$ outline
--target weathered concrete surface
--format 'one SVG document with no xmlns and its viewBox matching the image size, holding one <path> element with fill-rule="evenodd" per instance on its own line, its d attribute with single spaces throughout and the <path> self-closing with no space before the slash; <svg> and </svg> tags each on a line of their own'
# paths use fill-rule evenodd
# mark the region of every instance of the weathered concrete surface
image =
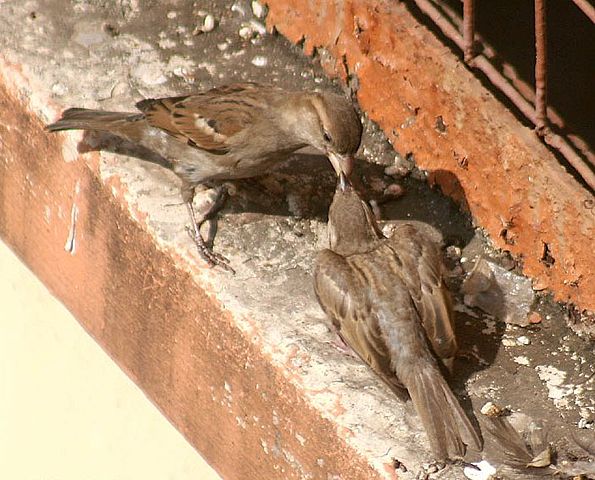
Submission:
<svg viewBox="0 0 595 480">
<path fill-rule="evenodd" d="M 521 125 L 505 107 L 488 92 L 447 47 L 440 43 L 430 31 L 416 22 L 403 3 L 392 0 L 339 0 L 335 1 L 267 0 L 270 10 L 267 23 L 295 42 L 302 41 L 306 54 L 325 48 L 326 70 L 343 78 L 350 74 L 358 78 L 357 99 L 372 120 L 379 124 L 398 151 L 414 153 L 416 164 L 429 172 L 430 181 L 439 184 L 443 191 L 469 210 L 476 222 L 488 232 L 495 245 L 511 252 L 522 261 L 524 273 L 534 278 L 537 289 L 550 289 L 558 300 L 575 302 L 580 308 L 595 311 L 593 240 L 595 236 L 595 210 L 593 197 L 565 172 L 554 157 L 529 129 Z"/>
<path fill-rule="evenodd" d="M 46 134 L 43 124 L 55 119 L 62 108 L 75 105 L 128 111 L 139 98 L 180 93 L 237 80 L 258 80 L 302 88 L 332 87 L 317 68 L 279 37 L 267 36 L 244 42 L 237 34 L 243 22 L 251 20 L 228 2 L 204 3 L 199 7 L 216 16 L 219 25 L 209 34 L 192 36 L 193 27 L 202 18 L 189 2 L 161 2 L 142 9 L 138 2 L 3 2 L 0 18 L 0 40 L 3 44 L 0 84 L 0 234 L 224 478 L 338 478 L 353 479 L 394 478 L 393 456 L 415 471 L 429 456 L 425 436 L 409 404 L 404 405 L 359 363 L 332 347 L 332 336 L 311 291 L 311 265 L 324 236 L 324 217 L 334 187 L 330 166 L 318 157 L 306 157 L 258 181 L 236 183 L 237 193 L 221 217 L 215 248 L 231 259 L 238 273 L 235 277 L 204 268 L 183 228 L 186 212 L 179 199 L 177 178 L 160 166 L 129 156 L 87 151 L 102 145 L 125 154 L 123 146 L 104 138 L 81 139 L 80 133 Z M 481 361 L 461 361 L 452 386 L 476 410 L 487 399 L 510 404 L 538 418 L 551 419 L 556 439 L 574 430 L 579 422 L 591 425 L 594 409 L 592 350 L 565 329 L 561 311 L 543 311 L 543 328 L 521 334 L 530 336 L 531 345 L 499 348 L 502 338 L 511 342 L 521 333 L 486 318 L 458 315 L 463 347 L 476 353 Z M 439 228 L 448 242 L 464 247 L 477 236 L 451 202 L 421 183 L 406 179 L 407 196 L 382 207 L 388 218 L 423 220 Z M 382 136 L 365 121 L 367 137 L 362 151 L 386 164 L 393 162 L 396 154 L 382 143 Z M 562 371 L 563 398 L 554 406 L 537 368 Z M 365 177 L 368 189 L 382 191 L 388 179 L 371 166 Z M 460 471 L 451 469 L 446 476 L 460 477 Z"/>
</svg>

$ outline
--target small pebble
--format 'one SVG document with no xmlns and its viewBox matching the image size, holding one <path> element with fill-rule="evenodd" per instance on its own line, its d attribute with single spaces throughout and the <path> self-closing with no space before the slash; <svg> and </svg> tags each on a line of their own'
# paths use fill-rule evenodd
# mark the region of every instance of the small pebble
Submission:
<svg viewBox="0 0 595 480">
<path fill-rule="evenodd" d="M 248 26 L 249 25 L 244 25 L 239 29 L 238 34 L 242 39 L 247 40 L 251 39 L 255 34 L 255 31 Z"/>
<path fill-rule="evenodd" d="M 210 14 L 208 14 L 204 17 L 203 24 L 196 27 L 193 32 L 193 35 L 198 35 L 204 33 L 208 33 L 214 30 L 216 23 L 214 16 Z"/>
<path fill-rule="evenodd" d="M 542 318 L 540 314 L 537 312 L 531 312 L 528 317 L 528 322 L 531 324 L 538 324 L 542 322 Z"/>
<path fill-rule="evenodd" d="M 513 358 L 513 360 L 514 362 L 520 365 L 526 366 L 530 366 L 530 364 L 529 359 L 525 356 L 517 356 Z"/>
<path fill-rule="evenodd" d="M 383 193 L 385 197 L 396 198 L 401 197 L 404 193 L 404 189 L 401 185 L 394 183 L 395 184 L 391 184 L 385 188 Z"/>
<path fill-rule="evenodd" d="M 258 18 L 262 18 L 266 16 L 267 12 L 267 7 L 263 6 L 260 2 L 254 0 L 251 2 L 251 6 L 253 14 Z"/>
<path fill-rule="evenodd" d="M 268 60 L 266 57 L 262 56 L 256 56 L 252 59 L 251 63 L 255 66 L 260 67 L 264 67 L 268 64 Z"/>
<path fill-rule="evenodd" d="M 517 338 L 517 342 L 522 345 L 528 345 L 531 343 L 530 339 L 526 336 L 521 336 Z"/>
<path fill-rule="evenodd" d="M 472 464 L 479 468 L 479 471 L 473 468 L 469 467 L 465 467 L 463 471 L 465 476 L 471 480 L 489 480 L 496 473 L 496 469 L 488 461 L 483 460 L 477 463 Z"/>
<path fill-rule="evenodd" d="M 504 409 L 498 405 L 490 401 L 489 401 L 484 404 L 480 410 L 482 414 L 483 414 L 490 417 L 496 417 L 500 416 L 504 413 L 505 409 Z"/>
</svg>

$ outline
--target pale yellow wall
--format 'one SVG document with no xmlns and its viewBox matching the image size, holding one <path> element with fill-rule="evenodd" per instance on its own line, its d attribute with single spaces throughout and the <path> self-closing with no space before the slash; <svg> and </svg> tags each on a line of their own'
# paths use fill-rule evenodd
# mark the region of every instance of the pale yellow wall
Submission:
<svg viewBox="0 0 595 480">
<path fill-rule="evenodd" d="M 5 245 L 0 241 L 0 479 L 21 480 L 214 480 L 219 478 L 183 438 L 85 332 L 62 304 L 58 302 Z"/>
</svg>

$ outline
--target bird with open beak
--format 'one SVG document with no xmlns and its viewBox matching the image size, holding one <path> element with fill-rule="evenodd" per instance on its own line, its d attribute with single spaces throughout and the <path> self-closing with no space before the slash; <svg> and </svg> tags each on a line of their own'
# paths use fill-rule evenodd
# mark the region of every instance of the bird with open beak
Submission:
<svg viewBox="0 0 595 480">
<path fill-rule="evenodd" d="M 182 180 L 181 193 L 191 220 L 191 234 L 202 258 L 211 265 L 218 265 L 230 270 L 227 260 L 210 249 L 200 233 L 200 227 L 223 203 L 226 193 L 223 181 L 251 177 L 267 173 L 294 152 L 306 146 L 311 146 L 323 152 L 329 159 L 337 174 L 350 174 L 353 164 L 353 156 L 360 144 L 362 129 L 361 123 L 350 101 L 338 94 L 327 92 L 288 91 L 281 88 L 250 83 L 237 83 L 186 96 L 142 100 L 135 105 L 141 113 L 110 112 L 77 108 L 66 109 L 59 120 L 46 128 L 51 132 L 74 129 L 108 132 L 156 152 L 169 161 L 173 170 Z M 193 204 L 196 186 L 215 186 L 217 194 L 212 204 L 197 216 Z"/>
<path fill-rule="evenodd" d="M 328 234 L 329 248 L 320 252 L 316 260 L 314 279 L 315 292 L 321 306 L 332 322 L 342 340 L 396 392 L 406 389 L 421 420 L 437 460 L 459 458 L 464 455 L 467 446 L 479 451 L 482 447 L 482 436 L 469 420 L 442 374 L 442 369 L 451 370 L 457 349 L 450 298 L 442 277 L 443 265 L 438 246 L 410 223 L 399 226 L 390 239 L 384 237 L 369 206 L 341 173 L 329 214 Z"/>
</svg>

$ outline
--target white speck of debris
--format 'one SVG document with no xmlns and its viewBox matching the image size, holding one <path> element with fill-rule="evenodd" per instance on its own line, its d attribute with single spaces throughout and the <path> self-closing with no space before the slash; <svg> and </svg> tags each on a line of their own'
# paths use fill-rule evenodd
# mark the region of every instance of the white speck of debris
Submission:
<svg viewBox="0 0 595 480">
<path fill-rule="evenodd" d="M 214 30 L 216 24 L 214 16 L 208 13 L 203 20 L 203 24 L 196 27 L 193 31 L 193 35 L 198 35 L 202 33 L 208 33 Z"/>
<path fill-rule="evenodd" d="M 230 393 L 231 393 L 231 387 L 227 382 L 226 380 L 224 383 L 224 387 L 227 392 Z"/>
<path fill-rule="evenodd" d="M 295 436 L 299 443 L 303 446 L 305 445 L 306 441 L 306 439 L 302 436 L 300 434 L 296 433 Z"/>
<path fill-rule="evenodd" d="M 581 429 L 592 429 L 595 427 L 595 423 L 593 420 L 589 420 L 585 418 L 581 418 L 578 422 L 578 428 Z"/>
<path fill-rule="evenodd" d="M 216 72 L 215 64 L 204 62 L 197 64 L 197 68 L 205 69 L 209 74 L 209 75 L 214 76 Z"/>
<path fill-rule="evenodd" d="M 463 471 L 466 477 L 472 480 L 488 480 L 496 472 L 496 468 L 492 466 L 489 462 L 484 460 L 473 464 L 480 469 L 479 470 L 469 467 L 465 467 Z"/>
<path fill-rule="evenodd" d="M 244 419 L 238 416 L 235 417 L 237 423 L 240 428 L 245 429 L 246 429 L 247 425 Z"/>
<path fill-rule="evenodd" d="M 239 29 L 238 34 L 242 39 L 247 40 L 253 37 L 255 34 L 254 30 L 247 25 L 244 25 Z"/>
<path fill-rule="evenodd" d="M 163 49 L 171 49 L 175 47 L 176 47 L 176 42 L 168 38 L 164 38 L 166 39 L 163 39 L 158 42 L 159 47 Z"/>
<path fill-rule="evenodd" d="M 260 22 L 255 20 L 251 20 L 249 23 L 250 27 L 260 35 L 265 35 L 266 33 L 266 29 L 264 25 Z"/>
<path fill-rule="evenodd" d="M 177 17 L 177 12 L 173 11 L 171 11 L 167 13 L 167 18 L 169 19 L 173 19 Z"/>
<path fill-rule="evenodd" d="M 52 93 L 53 93 L 58 96 L 62 96 L 66 94 L 68 92 L 68 88 L 64 85 L 61 83 L 55 83 L 52 87 Z"/>
<path fill-rule="evenodd" d="M 573 392 L 572 387 L 564 384 L 566 377 L 566 372 L 560 370 L 552 366 L 538 365 L 535 368 L 540 379 L 545 382 L 548 390 L 548 397 L 554 401 L 554 404 L 558 407 L 568 407 L 568 401 L 565 397 L 569 396 Z"/>
<path fill-rule="evenodd" d="M 221 43 L 217 44 L 217 48 L 221 51 L 226 51 L 229 46 L 230 45 L 226 42 Z"/>
<path fill-rule="evenodd" d="M 263 67 L 267 66 L 268 62 L 268 61 L 267 57 L 261 56 L 255 56 L 252 60 L 251 62 L 254 66 L 259 67 Z"/>
<path fill-rule="evenodd" d="M 530 363 L 529 359 L 525 356 L 515 356 L 517 357 L 513 357 L 514 362 L 520 365 L 529 366 L 530 364 Z"/>
<path fill-rule="evenodd" d="M 517 346 L 517 344 L 516 340 L 509 338 L 503 338 L 502 340 L 502 344 L 507 347 L 512 347 Z"/>
<path fill-rule="evenodd" d="M 538 374 L 541 380 L 546 382 L 550 386 L 561 386 L 564 382 L 566 378 L 566 372 L 560 370 L 552 366 L 539 365 L 535 367 Z"/>
<path fill-rule="evenodd" d="M 51 208 L 48 206 L 50 205 L 45 205 L 44 208 L 44 217 L 47 223 L 49 224 L 51 220 Z"/>
<path fill-rule="evenodd" d="M 460 259 L 460 263 L 466 263 L 468 259 L 466 258 L 468 257 L 461 257 Z"/>
<path fill-rule="evenodd" d="M 490 401 L 488 401 L 481 407 L 480 412 L 485 415 L 487 415 L 490 411 L 496 407 L 494 403 Z"/>
<path fill-rule="evenodd" d="M 230 8 L 232 12 L 236 12 L 245 17 L 246 13 L 243 7 L 240 3 L 234 3 Z"/>
<path fill-rule="evenodd" d="M 76 227 L 78 216 L 78 208 L 74 202 L 71 209 L 71 219 L 69 231 L 66 242 L 64 248 L 67 252 L 73 255 L 75 254 L 76 244 Z"/>
<path fill-rule="evenodd" d="M 261 439 L 261 445 L 266 455 L 267 453 L 268 455 L 269 451 L 266 441 Z"/>
<path fill-rule="evenodd" d="M 521 336 L 517 338 L 517 342 L 522 345 L 528 345 L 531 343 L 530 339 L 526 336 Z"/>
<path fill-rule="evenodd" d="M 251 5 L 252 11 L 255 16 L 259 18 L 263 18 L 266 15 L 267 11 L 266 7 L 265 7 L 259 2 L 255 0 L 252 0 Z"/>
</svg>

